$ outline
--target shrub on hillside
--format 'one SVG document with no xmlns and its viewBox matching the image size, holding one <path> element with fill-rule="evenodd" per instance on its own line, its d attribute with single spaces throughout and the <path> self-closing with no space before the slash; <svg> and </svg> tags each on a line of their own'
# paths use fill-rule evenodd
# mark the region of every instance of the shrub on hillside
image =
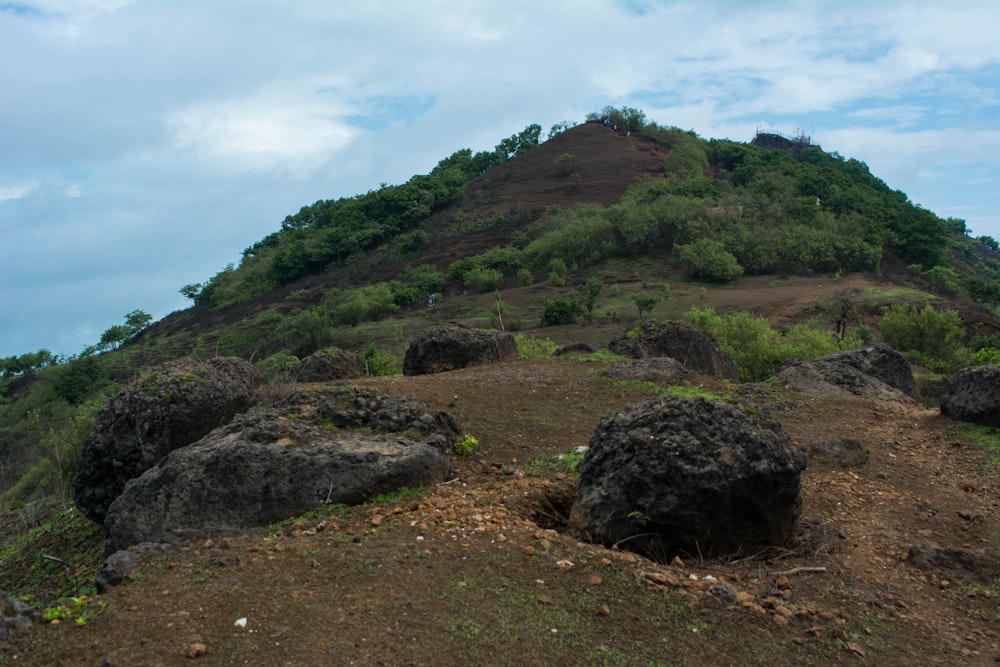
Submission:
<svg viewBox="0 0 1000 667">
<path fill-rule="evenodd" d="M 686 265 L 689 276 L 697 280 L 720 283 L 728 282 L 743 274 L 743 267 L 739 264 L 734 256 L 726 250 L 722 243 L 708 238 L 702 238 L 691 244 L 676 246 L 677 257 Z"/>
<path fill-rule="evenodd" d="M 878 322 L 882 337 L 887 343 L 906 354 L 910 360 L 932 370 L 944 370 L 954 365 L 963 352 L 961 345 L 964 333 L 958 313 L 952 310 L 938 311 L 928 304 L 922 310 L 912 305 L 895 304 L 885 308 Z"/>
<path fill-rule="evenodd" d="M 565 298 L 557 296 L 547 300 L 543 303 L 542 324 L 545 326 L 552 326 L 571 323 L 575 321 L 576 317 L 582 315 L 584 311 L 583 306 L 576 297 Z"/>
</svg>

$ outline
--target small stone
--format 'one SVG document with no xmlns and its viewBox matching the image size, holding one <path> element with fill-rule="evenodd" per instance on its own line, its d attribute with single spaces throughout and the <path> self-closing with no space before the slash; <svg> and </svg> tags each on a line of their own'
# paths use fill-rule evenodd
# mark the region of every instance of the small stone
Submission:
<svg viewBox="0 0 1000 667">
<path fill-rule="evenodd" d="M 556 566 L 563 570 L 568 570 L 572 569 L 575 565 L 573 562 L 566 559 L 563 559 L 556 562 Z"/>
<path fill-rule="evenodd" d="M 685 565 L 683 560 L 679 556 L 675 556 L 670 562 L 670 566 L 679 568 L 683 568 Z"/>
<path fill-rule="evenodd" d="M 551 542 L 547 539 L 538 539 L 538 548 L 543 551 L 548 551 L 551 546 Z"/>
<path fill-rule="evenodd" d="M 775 614 L 771 616 L 773 622 L 780 627 L 787 627 L 789 623 L 787 618 L 779 614 Z"/>
<path fill-rule="evenodd" d="M 780 589 L 786 589 L 790 588 L 790 582 L 787 576 L 782 575 L 778 575 L 775 579 L 775 585 Z"/>
<path fill-rule="evenodd" d="M 750 604 L 753 600 L 753 595 L 745 591 L 738 591 L 735 595 L 737 601 L 742 604 Z"/>
<path fill-rule="evenodd" d="M 603 603 L 598 609 L 598 614 L 602 616 L 609 616 L 611 613 L 609 606 Z"/>
<path fill-rule="evenodd" d="M 535 548 L 531 546 L 526 546 L 522 548 L 522 553 L 529 556 L 533 555 L 535 552 Z"/>
<path fill-rule="evenodd" d="M 214 543 L 212 539 L 208 537 L 203 543 L 202 547 L 205 549 L 210 549 L 214 547 Z"/>
<path fill-rule="evenodd" d="M 591 586 L 599 586 L 603 584 L 603 579 L 599 576 L 595 575 L 591 575 L 587 580 L 587 584 Z"/>
<path fill-rule="evenodd" d="M 186 657 L 193 659 L 203 656 L 207 653 L 207 648 L 204 643 L 194 642 L 188 646 L 185 652 Z"/>
<path fill-rule="evenodd" d="M 544 595 L 540 595 L 536 598 L 539 603 L 543 604 L 547 604 L 551 603 L 551 599 L 549 596 L 542 594 Z"/>
</svg>

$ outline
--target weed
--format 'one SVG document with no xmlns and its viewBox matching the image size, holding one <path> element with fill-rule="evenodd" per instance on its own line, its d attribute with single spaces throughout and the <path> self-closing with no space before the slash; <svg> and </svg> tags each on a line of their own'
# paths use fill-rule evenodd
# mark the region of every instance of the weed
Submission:
<svg viewBox="0 0 1000 667">
<path fill-rule="evenodd" d="M 519 331 L 514 335 L 518 350 L 518 354 L 520 358 L 532 360 L 551 358 L 558 348 L 557 344 L 547 337 L 543 338 L 529 337 Z"/>
<path fill-rule="evenodd" d="M 475 448 L 479 443 L 477 439 L 469 434 L 465 434 L 456 440 L 453 445 L 453 450 L 456 455 L 461 456 L 471 456 Z"/>
<path fill-rule="evenodd" d="M 1000 466 L 1000 428 L 984 426 L 970 423 L 961 423 L 960 426 L 962 432 L 971 442 L 985 451 L 994 465 Z"/>
</svg>

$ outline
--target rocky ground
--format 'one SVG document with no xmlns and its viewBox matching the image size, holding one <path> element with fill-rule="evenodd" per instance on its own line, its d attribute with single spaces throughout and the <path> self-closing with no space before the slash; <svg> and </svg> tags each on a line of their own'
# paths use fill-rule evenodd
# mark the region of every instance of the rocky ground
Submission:
<svg viewBox="0 0 1000 667">
<path fill-rule="evenodd" d="M 586 444 L 601 414 L 648 397 L 653 386 L 600 377 L 606 363 L 563 360 L 513 362 L 422 377 L 372 378 L 362 382 L 394 395 L 412 396 L 454 413 L 481 443 L 470 458 L 457 460 L 452 480 L 438 486 L 355 508 L 329 507 L 292 522 L 258 531 L 200 535 L 157 556 L 143 557 L 135 580 L 96 598 L 67 603 L 67 618 L 20 632 L 0 652 L 3 662 L 30 665 L 444 665 L 611 665 L 992 664 L 999 659 L 997 468 L 957 424 L 917 404 L 791 394 L 775 383 L 738 387 L 739 395 L 767 407 L 797 445 L 814 452 L 803 480 L 804 515 L 793 543 L 768 553 L 710 560 L 688 553 L 665 564 L 584 542 L 562 530 L 576 484 L 567 454 Z M 694 375 L 685 390 L 735 391 L 720 381 Z M 59 536 L 53 535 L 47 548 L 59 554 Z"/>
</svg>

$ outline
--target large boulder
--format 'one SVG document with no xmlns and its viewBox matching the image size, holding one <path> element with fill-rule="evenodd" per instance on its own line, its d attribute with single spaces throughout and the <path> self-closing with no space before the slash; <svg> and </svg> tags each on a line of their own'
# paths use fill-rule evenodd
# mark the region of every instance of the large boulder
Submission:
<svg viewBox="0 0 1000 667">
<path fill-rule="evenodd" d="M 580 484 L 571 514 L 571 526 L 579 535 L 601 543 L 636 551 L 658 559 L 667 559 L 674 553 L 726 554 L 754 552 L 762 547 L 783 544 L 793 533 L 801 509 L 800 474 L 806 466 L 806 455 L 796 451 L 779 426 L 752 410 L 699 398 L 661 397 L 601 418 L 580 468 Z"/>
<path fill-rule="evenodd" d="M 411 399 L 389 397 L 367 388 L 332 387 L 294 393 L 277 406 L 255 408 L 191 445 L 175 451 L 129 484 L 108 509 L 106 520 L 109 553 L 142 542 L 170 541 L 171 535 L 191 529 L 235 529 L 264 525 L 307 512 L 328 503 L 360 503 L 382 493 L 443 482 L 450 472 L 450 448 L 460 430 L 450 414 L 430 411 L 424 404 Z"/>
<path fill-rule="evenodd" d="M 518 348 L 513 336 L 506 331 L 469 329 L 452 326 L 432 327 L 422 332 L 412 340 L 405 354 L 403 372 L 405 376 L 421 375 L 453 370 L 480 364 L 495 363 L 517 358 Z"/>
<path fill-rule="evenodd" d="M 941 413 L 956 420 L 996 427 L 1000 426 L 1000 366 L 982 366 L 965 369 L 946 385 L 940 398 L 940 407 Z"/>
<path fill-rule="evenodd" d="M 77 476 L 74 483 L 74 500 L 82 512 L 91 520 L 102 524 L 108 507 L 121 492 L 128 480 L 139 476 L 175 449 L 191 444 L 260 401 L 259 378 L 256 368 L 248 362 L 234 357 L 220 357 L 202 361 L 185 358 L 169 362 L 150 371 L 108 400 L 100 412 L 95 426 L 83 445 Z"/>
<path fill-rule="evenodd" d="M 712 336 L 707 332 L 683 322 L 675 321 L 660 323 L 655 320 L 650 320 L 642 323 L 637 335 L 618 338 L 609 342 L 608 349 L 614 353 L 635 358 L 658 357 L 669 357 L 675 359 L 694 372 L 715 376 L 735 381 L 739 380 L 738 371 L 730 356 L 720 348 Z"/>
<path fill-rule="evenodd" d="M 777 375 L 786 387 L 795 391 L 826 396 L 837 395 L 854 395 L 870 398 L 908 402 L 914 401 L 919 395 L 910 365 L 900 353 L 885 344 L 877 344 L 867 347 L 844 351 L 806 362 L 790 361 L 779 367 Z"/>
<path fill-rule="evenodd" d="M 316 352 L 305 358 L 296 372 L 297 381 L 306 383 L 311 382 L 328 382 L 359 377 L 362 373 L 357 355 L 339 348 L 331 347 Z"/>
</svg>

